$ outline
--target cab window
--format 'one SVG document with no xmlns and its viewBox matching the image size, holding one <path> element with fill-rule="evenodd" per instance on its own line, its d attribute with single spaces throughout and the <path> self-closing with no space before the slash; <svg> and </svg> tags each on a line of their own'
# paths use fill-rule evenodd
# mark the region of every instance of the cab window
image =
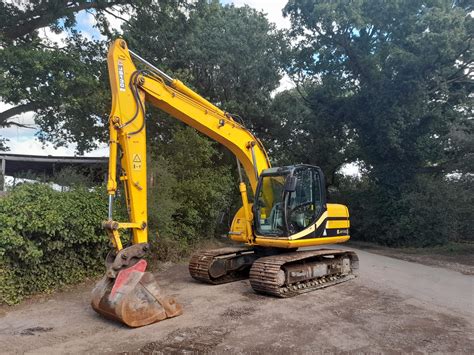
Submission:
<svg viewBox="0 0 474 355">
<path fill-rule="evenodd" d="M 256 204 L 257 219 L 256 220 L 258 233 L 262 235 L 283 235 L 285 231 L 284 206 L 283 201 L 284 191 L 284 187 L 286 179 L 286 175 L 277 175 L 273 176 L 262 176 L 261 186 Z"/>
<path fill-rule="evenodd" d="M 312 224 L 319 215 L 323 207 L 322 199 L 321 182 L 319 174 L 317 170 L 309 167 L 307 168 L 302 168 L 295 171 L 296 183 L 295 190 L 289 193 L 287 197 L 287 220 L 289 235 L 293 234 L 305 229 Z"/>
</svg>

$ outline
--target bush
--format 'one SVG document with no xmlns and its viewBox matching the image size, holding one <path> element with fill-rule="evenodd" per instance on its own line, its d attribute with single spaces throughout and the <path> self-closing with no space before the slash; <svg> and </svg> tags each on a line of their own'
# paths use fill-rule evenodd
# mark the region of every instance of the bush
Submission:
<svg viewBox="0 0 474 355">
<path fill-rule="evenodd" d="M 445 245 L 450 242 L 472 242 L 474 237 L 472 222 L 474 215 L 472 207 L 474 203 L 474 194 L 471 188 L 472 179 L 444 179 L 425 176 L 420 176 L 411 184 L 401 188 L 398 192 L 391 194 L 384 189 L 370 182 L 365 177 L 361 180 L 350 178 L 344 178 L 340 189 L 334 197 L 339 201 L 348 205 L 351 215 L 351 234 L 355 240 L 368 241 L 393 247 L 426 247 L 438 245 Z"/>
<path fill-rule="evenodd" d="M 78 187 L 67 192 L 59 192 L 44 184 L 24 184 L 13 189 L 5 198 L 0 199 L 0 303 L 13 304 L 18 302 L 24 297 L 31 294 L 50 291 L 61 286 L 78 282 L 87 277 L 98 275 L 104 271 L 103 261 L 108 248 L 108 239 L 100 225 L 107 213 L 107 203 L 106 194 L 103 188 L 88 189 Z"/>
</svg>

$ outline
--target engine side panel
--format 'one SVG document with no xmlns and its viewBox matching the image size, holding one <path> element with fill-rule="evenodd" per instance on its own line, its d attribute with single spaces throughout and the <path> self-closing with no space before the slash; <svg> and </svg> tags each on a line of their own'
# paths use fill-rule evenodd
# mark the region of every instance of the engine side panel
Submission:
<svg viewBox="0 0 474 355">
<path fill-rule="evenodd" d="M 318 220 L 304 230 L 298 233 L 288 237 L 274 237 L 256 236 L 255 245 L 280 248 L 294 248 L 341 243 L 345 242 L 350 239 L 349 230 L 350 225 L 348 208 L 344 205 L 340 204 L 327 204 L 327 211 L 322 214 Z"/>
</svg>

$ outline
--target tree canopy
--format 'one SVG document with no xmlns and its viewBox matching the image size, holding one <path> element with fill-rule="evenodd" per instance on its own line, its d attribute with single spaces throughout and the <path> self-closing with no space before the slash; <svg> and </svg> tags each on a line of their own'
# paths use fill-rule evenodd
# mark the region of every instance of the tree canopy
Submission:
<svg viewBox="0 0 474 355">
<path fill-rule="evenodd" d="M 0 99 L 13 107 L 0 113 L 0 127 L 20 124 L 14 119 L 26 111 L 34 111 L 40 139 L 59 145 L 76 143 L 78 152 L 88 151 L 106 140 L 110 98 L 105 60 L 107 43 L 118 35 L 118 29 L 111 28 L 107 19 L 113 15 L 123 17 L 122 35 L 136 52 L 193 88 L 200 94 L 240 119 L 265 142 L 274 164 L 308 163 L 321 166 L 326 175 L 331 198 L 349 205 L 352 216 L 352 233 L 357 238 L 397 245 L 441 243 L 458 238 L 472 238 L 472 230 L 465 221 L 472 220 L 473 193 L 469 188 L 474 175 L 473 102 L 473 57 L 472 52 L 474 25 L 471 2 L 458 0 L 356 0 L 352 1 L 316 0 L 289 0 L 282 12 L 292 21 L 289 31 L 278 30 L 262 13 L 247 6 L 224 5 L 216 0 L 75 1 L 51 2 L 38 0 L 21 7 L 5 1 L 0 2 Z M 215 223 L 208 222 L 222 211 L 234 208 L 229 189 L 215 182 L 221 177 L 223 185 L 231 182 L 234 161 L 206 139 L 150 108 L 148 124 L 150 151 L 157 163 L 152 166 L 153 173 L 164 177 L 162 198 L 149 208 L 163 207 L 164 220 L 155 223 L 174 238 L 173 230 L 188 240 L 216 229 Z M 77 29 L 76 16 L 81 11 L 90 11 L 102 38 L 87 38 Z M 297 84 L 296 88 L 274 94 L 285 71 Z M 356 164 L 360 173 L 358 178 L 343 176 L 341 168 L 349 163 Z M 46 28 L 65 37 L 62 43 L 50 42 L 39 29 Z M 207 192 L 206 198 L 189 190 L 194 183 Z M 175 162 L 175 156 L 187 164 L 187 170 Z"/>
<path fill-rule="evenodd" d="M 108 120 L 109 103 L 108 82 L 104 60 L 106 53 L 106 42 L 88 39 L 77 30 L 76 14 L 86 11 L 95 19 L 97 27 L 105 33 L 111 33 L 106 15 L 121 16 L 115 13 L 142 3 L 122 0 L 112 1 L 48 1 L 36 0 L 17 4 L 4 1 L 0 1 L 0 71 L 2 79 L 0 83 L 0 98 L 2 102 L 13 106 L 0 113 L 0 127 L 23 126 L 15 119 L 21 114 L 31 111 L 35 112 L 35 122 L 40 128 L 38 136 L 43 142 L 51 142 L 57 146 L 77 143 L 77 151 L 82 152 L 95 148 L 98 140 L 105 140 L 104 125 Z M 49 38 L 54 34 L 64 37 L 62 44 Z M 110 12 L 117 7 L 118 11 Z"/>
<path fill-rule="evenodd" d="M 348 4 L 342 1 L 306 1 L 292 0 L 286 5 L 285 12 L 292 20 L 292 36 L 298 42 L 290 71 L 303 80 L 316 80 L 324 90 L 313 90 L 308 95 L 308 99 L 324 110 L 337 103 L 338 109 L 329 113 L 333 120 L 347 123 L 349 128 L 354 128 L 360 156 L 376 179 L 387 184 L 394 186 L 412 178 L 414 174 L 427 170 L 445 172 L 463 157 L 453 144 L 452 128 L 467 129 L 472 125 L 469 121 L 473 84 L 468 71 L 473 62 L 472 51 L 473 21 L 464 8 L 450 1 L 355 1 Z"/>
<path fill-rule="evenodd" d="M 369 186 L 362 190 L 357 218 L 366 224 L 360 229 L 368 236 L 382 239 L 391 234 L 398 243 L 404 238 L 403 234 L 415 229 L 414 223 L 406 223 L 410 215 L 425 210 L 432 226 L 435 219 L 432 205 L 443 205 L 442 192 L 415 206 L 405 203 L 417 201 L 412 194 L 420 194 L 427 198 L 433 184 L 438 184 L 450 173 L 472 174 L 472 150 L 472 144 L 467 142 L 467 136 L 472 138 L 473 128 L 472 114 L 473 66 L 472 46 L 474 22 L 467 3 L 442 0 L 354 1 L 350 2 L 322 0 L 316 1 L 290 0 L 284 10 L 292 22 L 291 37 L 295 44 L 292 60 L 287 69 L 299 81 L 306 106 L 313 112 L 309 127 L 301 126 L 303 133 L 324 125 L 344 127 L 339 132 L 329 129 L 324 130 L 332 137 L 352 144 L 350 148 L 328 142 L 328 147 L 336 145 L 344 157 L 356 160 L 363 165 L 367 174 Z M 311 157 L 313 145 L 308 144 L 302 156 Z M 429 237 L 426 221 L 421 238 L 426 241 Z M 319 131 L 323 141 L 327 139 L 323 131 Z M 409 228 L 400 228 L 404 222 Z M 332 156 L 337 157 L 337 152 L 331 152 Z"/>
<path fill-rule="evenodd" d="M 286 46 L 282 32 L 277 30 L 266 18 L 263 14 L 247 6 L 237 7 L 230 5 L 223 5 L 215 0 L 190 2 L 177 7 L 175 3 L 159 2 L 137 9 L 137 14 L 124 27 L 124 38 L 128 40 L 130 47 L 135 49 L 145 57 L 182 80 L 203 96 L 227 111 L 240 115 L 247 125 L 263 132 L 271 100 L 270 93 L 279 86 Z"/>
</svg>

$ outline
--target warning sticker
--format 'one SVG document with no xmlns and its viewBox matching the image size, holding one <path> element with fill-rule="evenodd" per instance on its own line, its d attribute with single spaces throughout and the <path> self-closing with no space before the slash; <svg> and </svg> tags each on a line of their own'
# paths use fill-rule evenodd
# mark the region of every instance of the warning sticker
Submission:
<svg viewBox="0 0 474 355">
<path fill-rule="evenodd" d="M 142 166 L 142 162 L 141 158 L 139 154 L 135 154 L 133 157 L 132 163 L 133 167 L 133 170 L 141 170 Z"/>
</svg>

